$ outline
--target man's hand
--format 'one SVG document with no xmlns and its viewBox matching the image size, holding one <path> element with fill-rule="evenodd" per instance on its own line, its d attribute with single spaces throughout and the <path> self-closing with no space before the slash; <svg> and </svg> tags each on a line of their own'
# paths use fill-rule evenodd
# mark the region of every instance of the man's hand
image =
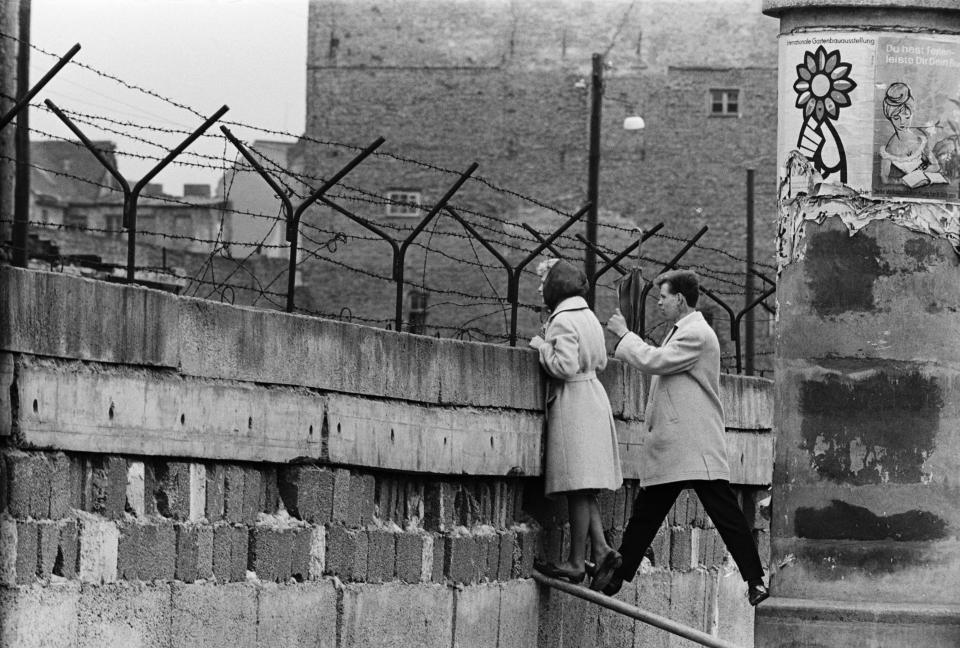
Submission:
<svg viewBox="0 0 960 648">
<path fill-rule="evenodd" d="M 615 335 L 618 339 L 628 332 L 626 321 L 619 309 L 616 309 L 608 321 L 606 326 L 609 331 Z"/>
<path fill-rule="evenodd" d="M 537 335 L 529 340 L 528 346 L 534 349 L 539 349 L 546 342 L 541 336 Z"/>
</svg>

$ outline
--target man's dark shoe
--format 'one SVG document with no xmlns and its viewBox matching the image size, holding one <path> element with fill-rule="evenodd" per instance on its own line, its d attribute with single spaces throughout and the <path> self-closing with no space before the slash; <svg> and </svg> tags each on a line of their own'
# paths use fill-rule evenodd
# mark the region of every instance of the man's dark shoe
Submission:
<svg viewBox="0 0 960 648">
<path fill-rule="evenodd" d="M 755 606 L 757 605 L 769 597 L 769 592 L 766 586 L 760 581 L 749 583 L 748 590 L 748 600 L 751 606 Z"/>
</svg>

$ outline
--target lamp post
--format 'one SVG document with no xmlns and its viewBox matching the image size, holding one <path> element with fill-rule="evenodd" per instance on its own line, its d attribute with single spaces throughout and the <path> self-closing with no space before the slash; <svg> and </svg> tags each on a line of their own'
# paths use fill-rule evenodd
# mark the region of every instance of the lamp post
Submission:
<svg viewBox="0 0 960 648">
<path fill-rule="evenodd" d="M 589 133 L 588 182 L 588 191 L 587 200 L 590 206 L 587 216 L 585 237 L 591 244 L 587 249 L 585 255 L 585 271 L 588 277 L 593 277 L 596 272 L 596 254 L 593 246 L 597 245 L 598 201 L 599 167 L 600 159 L 600 138 L 602 107 L 603 83 L 603 54 L 593 53 L 592 60 L 591 104 L 590 112 Z M 595 306 L 595 287 L 591 284 L 588 289 L 587 302 L 592 310 Z"/>
<path fill-rule="evenodd" d="M 585 252 L 585 271 L 588 277 L 593 277 L 596 272 L 596 258 L 595 247 L 597 243 L 599 179 L 600 157 L 600 141 L 602 110 L 602 101 L 604 89 L 603 71 L 604 67 L 604 55 L 594 52 L 592 59 L 591 103 L 590 108 L 589 131 L 588 185 L 587 200 L 590 206 L 587 216 L 585 238 L 590 243 Z M 623 129 L 630 131 L 642 130 L 645 126 L 643 118 L 635 114 L 624 118 Z M 595 308 L 595 283 L 590 283 L 587 299 L 590 308 Z"/>
</svg>

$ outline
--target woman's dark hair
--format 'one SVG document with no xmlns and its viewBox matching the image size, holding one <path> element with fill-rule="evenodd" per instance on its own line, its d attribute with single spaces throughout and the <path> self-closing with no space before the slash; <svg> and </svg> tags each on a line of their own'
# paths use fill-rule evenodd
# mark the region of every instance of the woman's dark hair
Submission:
<svg viewBox="0 0 960 648">
<path fill-rule="evenodd" d="M 548 309 L 553 311 L 562 300 L 571 297 L 577 296 L 586 297 L 588 285 L 585 273 L 580 269 L 567 262 L 560 260 L 550 269 L 544 281 L 542 294 L 544 302 Z"/>
<path fill-rule="evenodd" d="M 658 287 L 665 283 L 669 285 L 670 290 L 672 294 L 681 294 L 684 298 L 686 302 L 691 308 L 696 307 L 699 296 L 699 281 L 695 272 L 688 270 L 672 270 L 655 277 L 654 283 Z"/>
</svg>

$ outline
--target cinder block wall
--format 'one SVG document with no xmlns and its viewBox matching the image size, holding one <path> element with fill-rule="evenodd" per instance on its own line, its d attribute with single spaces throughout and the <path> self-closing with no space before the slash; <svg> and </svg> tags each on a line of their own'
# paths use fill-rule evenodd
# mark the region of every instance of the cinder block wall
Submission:
<svg viewBox="0 0 960 648">
<path fill-rule="evenodd" d="M 535 355 L 529 350 L 435 339 L 176 297 L 162 292 L 4 267 L 0 271 L 0 426 L 3 444 L 0 466 L 0 646 L 475 646 L 672 645 L 669 635 L 539 587 L 529 577 L 535 555 L 556 558 L 569 542 L 564 503 L 541 496 L 542 381 Z M 752 645 L 753 619 L 741 582 L 696 497 L 682 497 L 670 514 L 640 576 L 619 597 L 743 645 Z M 770 382 L 724 375 L 723 384 L 734 478 L 763 547 L 768 547 L 765 499 L 771 471 Z M 639 375 L 614 362 L 602 376 L 615 409 L 627 483 L 603 500 L 604 522 L 613 543 L 618 541 L 632 504 L 644 384 Z"/>
</svg>

